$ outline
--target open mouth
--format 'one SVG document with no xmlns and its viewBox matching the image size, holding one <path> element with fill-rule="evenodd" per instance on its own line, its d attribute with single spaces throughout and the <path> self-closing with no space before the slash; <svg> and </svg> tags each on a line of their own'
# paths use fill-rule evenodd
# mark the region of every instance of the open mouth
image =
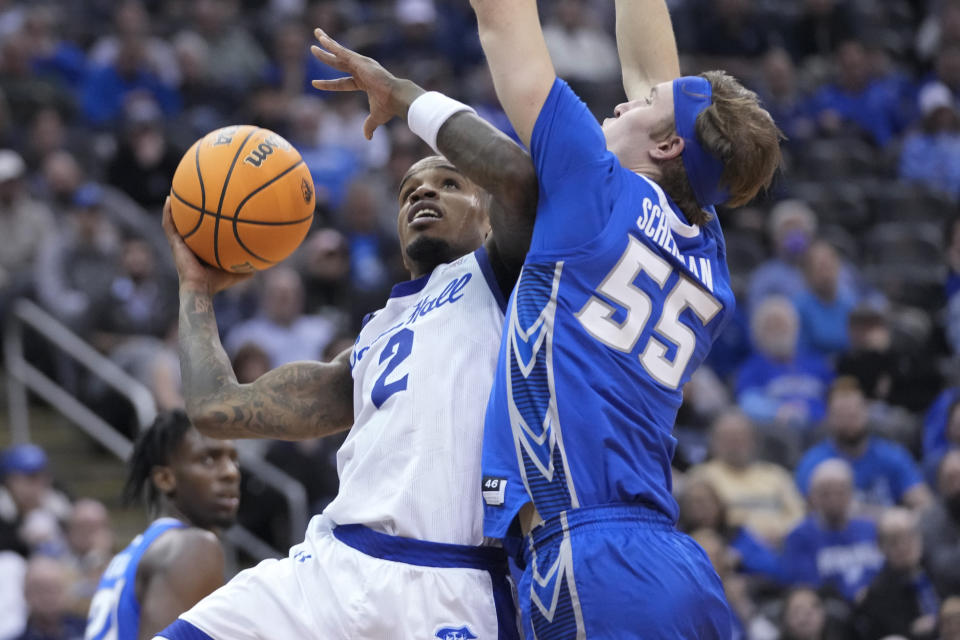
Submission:
<svg viewBox="0 0 960 640">
<path fill-rule="evenodd" d="M 412 224 L 418 222 L 425 222 L 431 220 L 437 220 L 443 218 L 443 213 L 435 203 L 427 201 L 422 201 L 413 205 L 408 212 L 408 224 Z"/>
</svg>

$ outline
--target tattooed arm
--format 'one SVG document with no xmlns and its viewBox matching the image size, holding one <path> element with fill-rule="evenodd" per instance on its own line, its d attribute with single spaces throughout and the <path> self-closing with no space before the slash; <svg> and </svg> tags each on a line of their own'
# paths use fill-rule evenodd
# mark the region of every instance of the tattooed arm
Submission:
<svg viewBox="0 0 960 640">
<path fill-rule="evenodd" d="M 486 243 L 500 287 L 508 294 L 513 287 L 530 245 L 538 198 L 538 185 L 532 161 L 528 153 L 483 119 L 470 112 L 461 112 L 453 116 L 440 128 L 436 144 L 442 152 L 467 178 L 491 194 L 492 200 L 489 212 L 492 232 Z"/>
<path fill-rule="evenodd" d="M 353 383 L 349 362 L 349 351 L 342 353 L 332 363 L 296 362 L 274 369 L 250 384 L 239 384 L 219 338 L 212 302 L 213 294 L 247 277 L 214 270 L 200 264 L 183 242 L 173 226 L 168 202 L 164 209 L 163 225 L 172 249 L 180 278 L 179 346 L 183 388 L 187 412 L 193 424 L 204 434 L 219 438 L 249 438 L 256 437 L 296 440 L 325 436 L 349 428 L 353 418 Z"/>
<path fill-rule="evenodd" d="M 490 219 L 493 232 L 486 243 L 500 285 L 507 291 L 512 288 L 529 247 L 537 205 L 538 187 L 535 171 L 529 154 L 505 135 L 473 113 L 461 112 L 451 117 L 438 132 L 437 147 L 467 178 L 488 192 L 493 198 L 490 209 Z M 425 90 L 409 80 L 396 78 L 373 59 L 360 55 L 340 45 L 318 28 L 315 33 L 322 47 L 312 47 L 313 54 L 324 63 L 352 75 L 332 80 L 314 80 L 313 85 L 319 89 L 335 91 L 366 91 L 370 106 L 370 115 L 364 123 L 364 133 L 369 139 L 375 129 L 395 117 L 406 118 L 410 106 Z"/>
</svg>

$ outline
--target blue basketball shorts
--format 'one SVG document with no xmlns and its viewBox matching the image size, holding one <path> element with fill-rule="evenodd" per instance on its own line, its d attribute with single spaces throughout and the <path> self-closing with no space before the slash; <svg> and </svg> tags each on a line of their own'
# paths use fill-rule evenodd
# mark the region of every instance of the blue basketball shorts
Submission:
<svg viewBox="0 0 960 640">
<path fill-rule="evenodd" d="M 517 591 L 524 635 L 527 640 L 588 640 L 663 639 L 730 640 L 734 623 L 719 579 L 703 549 L 688 536 L 678 531 L 669 518 L 660 512 L 641 505 L 616 504 L 568 510 L 534 528 L 524 541 L 523 558 L 525 565 Z"/>
</svg>

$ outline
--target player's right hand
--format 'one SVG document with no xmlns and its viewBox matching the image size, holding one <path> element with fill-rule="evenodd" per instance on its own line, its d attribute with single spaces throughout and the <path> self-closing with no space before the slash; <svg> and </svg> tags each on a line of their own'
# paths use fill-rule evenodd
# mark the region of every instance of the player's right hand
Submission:
<svg viewBox="0 0 960 640">
<path fill-rule="evenodd" d="M 171 249 L 174 261 L 178 274 L 181 287 L 190 286 L 206 292 L 212 295 L 227 288 L 252 277 L 253 273 L 238 274 L 216 269 L 203 264 L 189 248 L 177 230 L 173 221 L 171 205 L 169 195 L 165 201 L 163 209 L 162 226 Z"/>
<path fill-rule="evenodd" d="M 349 73 L 349 77 L 326 80 L 313 80 L 312 85 L 317 89 L 331 91 L 364 91 L 367 95 L 371 112 L 364 123 L 364 135 L 369 140 L 378 126 L 388 122 L 394 117 L 406 118 L 410 104 L 418 97 L 424 93 L 423 89 L 411 81 L 397 78 L 381 66 L 376 60 L 359 54 L 339 44 L 318 27 L 314 33 L 321 46 L 311 46 L 311 52 L 320 61 L 342 72 Z"/>
</svg>

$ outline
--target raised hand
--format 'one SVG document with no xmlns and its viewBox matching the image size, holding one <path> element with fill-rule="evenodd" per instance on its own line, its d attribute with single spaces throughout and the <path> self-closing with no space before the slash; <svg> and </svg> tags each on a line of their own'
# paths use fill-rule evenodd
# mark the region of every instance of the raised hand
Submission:
<svg viewBox="0 0 960 640">
<path fill-rule="evenodd" d="M 173 221 L 170 199 L 168 196 L 163 207 L 162 227 L 170 245 L 181 286 L 186 285 L 196 288 L 208 294 L 212 295 L 233 285 L 251 278 L 253 274 L 236 274 L 207 266 L 201 262 L 189 248 L 177 230 Z"/>
<path fill-rule="evenodd" d="M 311 52 L 318 60 L 342 72 L 349 73 L 349 77 L 326 80 L 313 80 L 312 84 L 315 88 L 328 91 L 364 91 L 367 95 L 371 114 L 365 120 L 363 128 L 365 137 L 369 140 L 378 126 L 386 123 L 394 117 L 406 118 L 408 109 L 411 103 L 425 91 L 411 81 L 397 78 L 371 58 L 361 55 L 341 45 L 331 38 L 322 29 L 316 28 L 314 34 L 321 46 L 311 46 Z"/>
</svg>

